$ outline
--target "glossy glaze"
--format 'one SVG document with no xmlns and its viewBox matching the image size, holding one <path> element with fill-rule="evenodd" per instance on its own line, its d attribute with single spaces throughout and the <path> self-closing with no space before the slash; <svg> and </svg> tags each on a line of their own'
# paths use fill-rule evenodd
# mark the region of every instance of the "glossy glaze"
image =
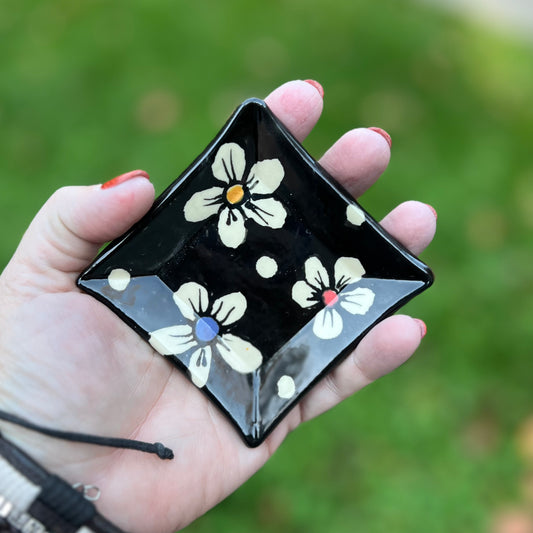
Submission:
<svg viewBox="0 0 533 533">
<path fill-rule="evenodd" d="M 354 348 L 364 334 L 375 324 L 433 283 L 432 271 L 391 238 L 302 148 L 260 100 L 252 99 L 243 103 L 203 154 L 158 198 L 149 213 L 122 237 L 113 242 L 78 279 L 78 286 L 103 302 L 158 351 L 177 366 L 220 407 L 251 447 L 260 444 L 282 417 L 319 378 Z"/>
</svg>

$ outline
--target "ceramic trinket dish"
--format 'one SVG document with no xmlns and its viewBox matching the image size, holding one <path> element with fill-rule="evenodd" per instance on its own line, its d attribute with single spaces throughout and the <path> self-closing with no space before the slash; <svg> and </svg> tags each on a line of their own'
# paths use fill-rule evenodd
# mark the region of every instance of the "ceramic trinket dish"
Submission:
<svg viewBox="0 0 533 533">
<path fill-rule="evenodd" d="M 313 159 L 274 116 L 262 100 L 252 99 L 245 101 L 199 158 L 158 198 L 147 215 L 120 238 L 111 243 L 81 275 L 77 285 L 109 307 L 156 350 L 183 371 L 224 412 L 250 446 L 257 446 L 310 387 L 352 350 L 370 328 L 433 283 L 431 270 L 386 233 Z"/>
</svg>

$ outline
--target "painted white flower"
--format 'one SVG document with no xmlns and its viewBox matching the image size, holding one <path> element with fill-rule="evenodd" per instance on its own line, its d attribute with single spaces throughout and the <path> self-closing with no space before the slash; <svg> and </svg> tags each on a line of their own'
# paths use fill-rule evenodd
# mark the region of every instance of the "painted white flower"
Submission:
<svg viewBox="0 0 533 533">
<path fill-rule="evenodd" d="M 185 219 L 190 222 L 198 222 L 218 214 L 218 232 L 223 245 L 235 249 L 246 240 L 246 230 L 245 221 L 250 219 L 262 226 L 277 229 L 283 227 L 287 214 L 282 204 L 271 196 L 279 186 L 284 176 L 284 169 L 278 159 L 267 159 L 254 163 L 245 179 L 246 162 L 244 149 L 235 143 L 226 143 L 219 148 L 212 166 L 213 176 L 223 184 L 193 194 L 184 207 Z"/>
<path fill-rule="evenodd" d="M 151 332 L 149 341 L 153 348 L 163 355 L 179 355 L 191 352 L 188 368 L 190 372 L 193 383 L 202 388 L 208 380 L 213 353 L 220 355 L 233 370 L 245 374 L 255 371 L 262 364 L 262 353 L 248 342 L 230 333 L 223 333 L 243 316 L 247 307 L 246 299 L 242 293 L 234 292 L 217 299 L 210 306 L 208 291 L 196 282 L 189 282 L 184 284 L 173 294 L 173 298 L 181 313 L 188 320 L 187 324 L 171 326 Z"/>
<path fill-rule="evenodd" d="M 367 313 L 374 301 L 375 294 L 371 289 L 353 286 L 366 272 L 358 258 L 342 257 L 335 262 L 333 281 L 318 257 L 310 257 L 304 264 L 305 280 L 296 281 L 292 289 L 292 297 L 302 308 L 310 308 L 314 306 L 324 306 L 314 317 L 313 331 L 316 336 L 322 339 L 333 339 L 341 334 L 343 327 L 343 319 L 340 312 L 340 308 L 353 315 L 363 315 Z"/>
</svg>

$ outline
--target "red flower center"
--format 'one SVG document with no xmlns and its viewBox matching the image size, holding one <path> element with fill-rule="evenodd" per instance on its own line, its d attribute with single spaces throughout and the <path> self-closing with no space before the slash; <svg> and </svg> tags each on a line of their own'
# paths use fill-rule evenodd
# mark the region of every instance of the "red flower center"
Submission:
<svg viewBox="0 0 533 533">
<path fill-rule="evenodd" d="M 338 294 L 334 291 L 329 289 L 325 291 L 324 291 L 322 295 L 322 299 L 324 303 L 327 307 L 330 307 L 334 305 L 338 300 Z"/>
</svg>

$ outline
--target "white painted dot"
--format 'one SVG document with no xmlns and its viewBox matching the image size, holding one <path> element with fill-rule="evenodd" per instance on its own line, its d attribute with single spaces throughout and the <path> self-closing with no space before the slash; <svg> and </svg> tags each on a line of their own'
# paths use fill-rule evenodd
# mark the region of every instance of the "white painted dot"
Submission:
<svg viewBox="0 0 533 533">
<path fill-rule="evenodd" d="M 347 221 L 356 226 L 360 226 L 365 220 L 365 215 L 363 211 L 358 207 L 352 204 L 349 204 L 346 211 Z"/>
<path fill-rule="evenodd" d="M 112 289 L 119 291 L 124 291 L 127 287 L 131 278 L 130 273 L 123 269 L 119 268 L 112 270 L 108 277 L 108 282 Z"/>
<path fill-rule="evenodd" d="M 273 277 L 277 273 L 278 267 L 277 262 L 273 258 L 266 256 L 262 256 L 257 260 L 256 265 L 256 270 L 260 276 L 267 279 Z"/>
<path fill-rule="evenodd" d="M 278 394 L 279 397 L 285 399 L 289 399 L 293 397 L 296 391 L 296 387 L 293 378 L 287 375 L 283 375 L 277 382 Z"/>
</svg>

